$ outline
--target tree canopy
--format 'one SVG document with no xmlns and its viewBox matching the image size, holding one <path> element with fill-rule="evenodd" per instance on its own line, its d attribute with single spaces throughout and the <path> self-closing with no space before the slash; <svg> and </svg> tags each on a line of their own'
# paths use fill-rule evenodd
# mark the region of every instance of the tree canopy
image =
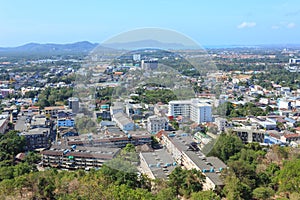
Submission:
<svg viewBox="0 0 300 200">
<path fill-rule="evenodd" d="M 225 134 L 225 133 L 220 135 L 216 143 L 213 148 L 209 154 L 211 156 L 215 156 L 221 159 L 222 161 L 227 162 L 228 159 L 232 156 L 239 152 L 243 147 L 244 145 L 239 137 L 236 136 L 232 134 Z"/>
</svg>

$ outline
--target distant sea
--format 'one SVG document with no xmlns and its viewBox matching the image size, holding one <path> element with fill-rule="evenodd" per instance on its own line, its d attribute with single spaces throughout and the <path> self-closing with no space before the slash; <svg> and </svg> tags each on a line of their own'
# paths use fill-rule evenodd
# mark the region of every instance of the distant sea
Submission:
<svg viewBox="0 0 300 200">
<path fill-rule="evenodd" d="M 260 44 L 256 45 L 203 45 L 202 47 L 206 49 L 223 49 L 240 48 L 285 48 L 298 49 L 300 48 L 300 44 Z"/>
<path fill-rule="evenodd" d="M 260 45 L 203 45 L 202 47 L 206 49 L 222 49 L 237 48 L 257 48 L 262 46 Z"/>
</svg>

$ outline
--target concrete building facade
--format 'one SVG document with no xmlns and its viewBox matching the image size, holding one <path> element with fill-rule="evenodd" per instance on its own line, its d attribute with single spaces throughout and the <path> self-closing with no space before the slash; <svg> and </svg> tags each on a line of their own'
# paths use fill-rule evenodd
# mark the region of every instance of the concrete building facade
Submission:
<svg viewBox="0 0 300 200">
<path fill-rule="evenodd" d="M 188 118 L 197 123 L 210 122 L 212 122 L 212 107 L 209 101 L 205 99 L 190 99 L 192 100 L 172 101 L 169 102 L 169 106 L 168 115 L 171 116 L 175 117 L 180 116 Z"/>
<path fill-rule="evenodd" d="M 168 121 L 166 117 L 160 117 L 153 115 L 155 116 L 152 116 L 148 117 L 147 122 L 147 128 L 148 132 L 152 133 L 156 133 L 161 130 L 167 130 L 168 128 Z"/>
</svg>

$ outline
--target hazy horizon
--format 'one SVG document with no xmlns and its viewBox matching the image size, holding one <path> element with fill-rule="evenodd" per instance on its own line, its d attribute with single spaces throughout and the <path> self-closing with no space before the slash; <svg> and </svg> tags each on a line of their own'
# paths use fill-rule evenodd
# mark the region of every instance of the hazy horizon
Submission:
<svg viewBox="0 0 300 200">
<path fill-rule="evenodd" d="M 257 44 L 210 44 L 202 45 L 202 47 L 209 48 L 217 48 L 236 47 L 245 47 L 268 46 L 300 46 L 300 42 L 298 43 L 275 43 Z M 14 48 L 19 47 L 30 44 L 36 44 L 45 45 L 50 44 L 65 45 L 78 43 L 83 42 L 88 42 L 92 44 L 95 44 L 100 45 L 102 44 L 96 41 L 95 42 L 93 41 L 83 40 L 85 41 L 76 41 L 64 42 L 60 43 L 53 41 L 55 42 L 35 42 L 33 41 L 12 46 L 0 46 L 0 48 Z M 137 40 L 136 42 L 138 42 Z"/>
</svg>

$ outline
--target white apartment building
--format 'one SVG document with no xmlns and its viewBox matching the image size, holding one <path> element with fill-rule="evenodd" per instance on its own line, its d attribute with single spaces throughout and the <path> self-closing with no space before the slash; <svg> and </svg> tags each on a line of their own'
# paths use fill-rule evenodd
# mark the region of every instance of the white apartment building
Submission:
<svg viewBox="0 0 300 200">
<path fill-rule="evenodd" d="M 190 119 L 195 122 L 198 123 L 208 122 L 212 122 L 212 108 L 211 104 L 207 103 L 208 102 L 199 101 L 199 99 L 193 99 L 191 103 L 190 115 Z"/>
<path fill-rule="evenodd" d="M 290 59 L 289 60 L 289 64 L 300 64 L 300 58 L 292 58 Z"/>
<path fill-rule="evenodd" d="M 192 100 L 176 101 L 170 101 L 169 104 L 169 110 L 168 115 L 174 117 L 181 116 L 189 118 L 193 121 L 197 123 L 210 122 L 212 122 L 212 107 L 210 103 L 207 99 L 190 99 Z"/>
<path fill-rule="evenodd" d="M 190 110 L 191 100 L 183 100 L 181 101 L 170 101 L 169 104 L 168 115 L 171 116 L 175 117 L 180 116 L 186 117 L 190 118 Z"/>
<path fill-rule="evenodd" d="M 225 118 L 218 117 L 216 118 L 215 119 L 215 123 L 218 127 L 218 131 L 225 131 L 225 129 L 227 121 Z"/>
<path fill-rule="evenodd" d="M 152 133 L 156 133 L 161 130 L 167 130 L 168 128 L 168 121 L 166 117 L 160 117 L 153 115 L 155 116 L 152 116 L 148 117 L 147 122 L 147 128 L 148 132 Z"/>
</svg>

